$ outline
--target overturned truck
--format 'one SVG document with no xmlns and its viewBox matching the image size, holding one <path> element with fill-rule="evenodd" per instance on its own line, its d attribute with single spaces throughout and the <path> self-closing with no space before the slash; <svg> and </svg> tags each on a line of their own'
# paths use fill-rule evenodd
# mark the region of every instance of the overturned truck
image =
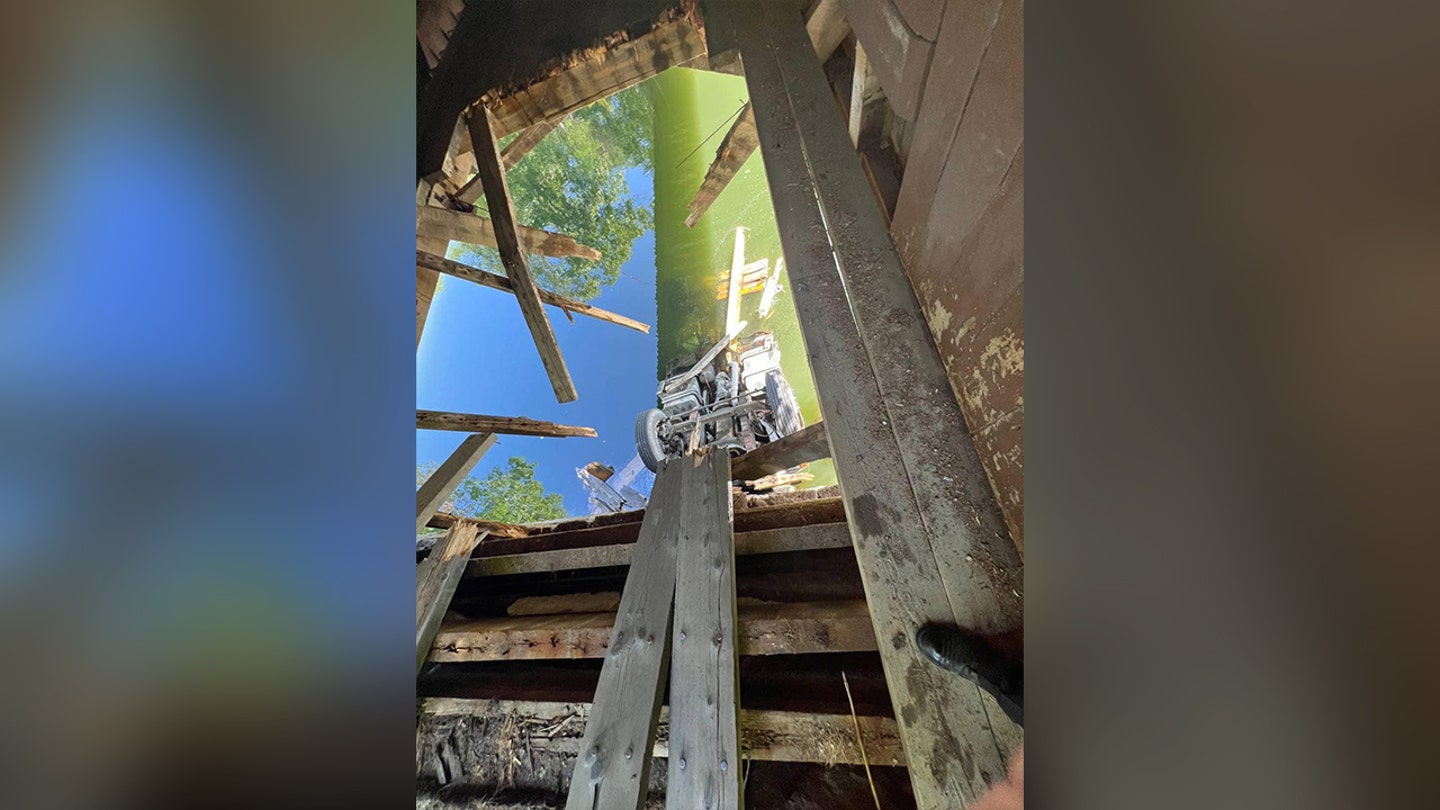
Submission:
<svg viewBox="0 0 1440 810">
<path fill-rule="evenodd" d="M 726 352 L 746 324 L 742 322 L 686 371 L 661 381 L 657 393 L 657 407 L 641 412 L 636 419 L 636 440 L 638 455 L 649 470 L 657 472 L 664 459 L 677 458 L 700 447 L 712 447 L 736 456 L 801 430 L 804 426 L 796 396 L 780 368 L 780 350 L 772 332 L 757 331 Z"/>
</svg>

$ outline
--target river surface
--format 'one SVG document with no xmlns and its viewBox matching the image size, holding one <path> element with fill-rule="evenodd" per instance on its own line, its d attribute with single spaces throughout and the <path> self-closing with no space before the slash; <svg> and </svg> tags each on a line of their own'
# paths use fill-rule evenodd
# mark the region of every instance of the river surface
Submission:
<svg viewBox="0 0 1440 810">
<path fill-rule="evenodd" d="M 731 265 L 736 226 L 747 228 L 745 262 L 768 258 L 772 269 L 782 254 L 761 155 L 757 150 L 692 230 L 685 225 L 689 203 L 700 185 L 730 124 L 748 97 L 743 77 L 685 68 L 670 68 L 643 85 L 654 106 L 654 203 L 658 358 L 657 380 L 689 365 L 724 335 L 725 301 L 716 297 L 716 287 Z M 806 425 L 822 419 L 787 276 L 780 274 L 781 291 L 768 317 L 759 317 L 760 292 L 743 296 L 740 317 L 749 323 L 743 335 L 762 329 L 773 331 L 781 350 L 781 368 L 795 391 Z M 825 460 L 809 465 L 815 480 L 803 486 L 835 484 L 832 462 Z"/>
</svg>

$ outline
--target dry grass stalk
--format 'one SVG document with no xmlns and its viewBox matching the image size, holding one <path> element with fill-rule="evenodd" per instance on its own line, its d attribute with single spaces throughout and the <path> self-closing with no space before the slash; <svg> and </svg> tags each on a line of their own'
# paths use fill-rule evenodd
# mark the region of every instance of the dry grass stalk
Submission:
<svg viewBox="0 0 1440 810">
<path fill-rule="evenodd" d="M 882 810 L 865 750 L 861 729 L 855 709 L 846 674 L 842 670 L 842 678 L 850 708 L 855 730 L 855 735 L 868 781 L 877 810 Z"/>
</svg>

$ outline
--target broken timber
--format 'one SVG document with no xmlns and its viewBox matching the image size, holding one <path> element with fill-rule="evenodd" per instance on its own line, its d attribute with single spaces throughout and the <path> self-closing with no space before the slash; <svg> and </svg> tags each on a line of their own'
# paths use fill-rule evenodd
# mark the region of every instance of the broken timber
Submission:
<svg viewBox="0 0 1440 810">
<path fill-rule="evenodd" d="M 488 218 L 428 205 L 417 205 L 416 216 L 417 249 L 434 254 L 443 254 L 449 241 L 497 248 L 494 222 Z M 527 252 L 538 255 L 557 257 L 574 257 L 596 260 L 602 258 L 598 249 L 579 243 L 573 237 L 519 225 L 518 231 L 521 244 Z"/>
<path fill-rule="evenodd" d="M 494 289 L 514 293 L 513 283 L 507 277 L 485 271 L 425 252 L 416 250 L 416 266 L 453 276 Z M 538 289 L 540 297 L 544 303 L 560 308 L 568 314 L 573 312 L 618 325 L 644 333 L 650 333 L 649 325 L 586 303 L 564 297 L 543 289 Z"/>
<path fill-rule="evenodd" d="M 709 452 L 675 462 L 691 468 L 684 512 L 687 517 L 679 526 L 669 700 L 672 721 L 669 740 L 672 761 L 679 765 L 667 772 L 666 806 L 668 810 L 708 809 L 736 810 L 740 807 L 739 704 L 734 545 L 732 533 L 729 458 L 725 452 Z"/>
<path fill-rule="evenodd" d="M 779 711 L 751 710 L 739 709 L 740 753 L 746 760 L 861 765 L 862 755 L 855 741 L 854 726 L 857 720 L 861 727 L 866 759 L 873 765 L 904 766 L 906 761 L 894 718 L 864 715 L 853 720 L 851 715 Z M 565 743 L 568 738 L 556 732 L 552 737 L 541 730 L 557 728 L 557 724 L 583 723 L 591 713 L 592 704 L 489 699 L 432 697 L 421 700 L 420 713 L 430 716 L 469 716 L 494 719 L 497 728 L 508 717 L 514 717 L 514 727 L 525 733 L 530 729 L 549 749 Z M 674 758 L 670 711 L 662 706 L 652 756 Z M 579 754 L 578 740 L 574 740 L 573 753 Z"/>
<path fill-rule="evenodd" d="M 973 683 L 947 674 L 926 660 L 913 641 L 916 629 L 929 621 L 951 623 L 1015 646 L 1023 630 L 1020 564 L 904 270 L 895 251 L 821 67 L 798 16 L 785 7 L 752 2 L 714 3 L 711 26 L 722 16 L 732 23 L 740 46 L 793 295 L 800 318 L 888 684 L 909 759 L 928 766 L 908 769 L 918 809 L 929 810 L 967 806 L 988 788 L 983 774 L 1002 774 L 1008 751 L 995 727 L 1010 722 Z"/>
<path fill-rule="evenodd" d="M 424 664 L 442 620 L 463 574 L 468 556 L 480 539 L 479 531 L 474 525 L 458 524 L 451 528 L 443 540 L 417 568 L 416 605 L 417 612 L 416 645 L 417 676 Z"/>
<path fill-rule="evenodd" d="M 743 166 L 758 145 L 758 137 L 755 130 L 752 106 L 748 103 L 723 139 L 700 187 L 688 205 L 689 213 L 685 221 L 688 228 L 694 226 Z"/>
<path fill-rule="evenodd" d="M 544 310 L 516 229 L 515 213 L 500 160 L 497 141 L 486 110 L 482 107 L 469 115 L 471 139 L 475 149 L 478 175 L 482 180 L 488 207 L 494 226 L 498 251 L 513 286 L 513 290 L 558 401 L 562 403 L 577 400 L 578 394 L 559 349 L 552 327 Z"/>
<path fill-rule="evenodd" d="M 735 480 L 753 480 L 809 462 L 830 457 L 830 450 L 823 421 L 806 427 L 798 432 L 766 444 L 742 455 L 732 461 L 732 475 Z"/>
<path fill-rule="evenodd" d="M 496 433 L 516 435 L 555 437 L 593 437 L 597 435 L 594 428 L 564 425 L 521 417 L 504 417 L 423 410 L 416 410 L 416 429 Z"/>
<path fill-rule="evenodd" d="M 431 474 L 417 491 L 417 512 L 416 527 L 417 533 L 426 527 L 432 516 L 469 474 L 484 455 L 495 443 L 497 437 L 492 433 L 476 433 L 467 437 L 447 459 Z"/>
<path fill-rule="evenodd" d="M 429 660 L 447 663 L 492 661 L 606 658 L 615 645 L 628 643 L 633 637 L 628 632 L 618 637 L 614 628 L 615 612 L 489 617 L 446 621 L 434 639 Z M 738 607 L 733 632 L 734 650 L 741 656 L 755 656 L 874 651 L 878 648 L 866 604 L 862 599 L 820 602 L 748 603 Z M 702 646 L 713 648 L 714 629 L 700 636 L 698 631 L 687 631 L 687 641 L 695 637 Z M 637 544 L 636 555 L 644 555 Z"/>
<path fill-rule="evenodd" d="M 648 786 L 651 755 L 670 656 L 670 634 L 675 585 L 677 536 L 682 526 L 702 516 L 687 514 L 685 493 L 702 481 L 689 459 L 680 459 L 660 467 L 637 542 L 637 564 L 630 566 L 612 638 L 608 641 L 592 711 L 585 728 L 581 752 L 577 757 L 566 804 L 567 810 L 634 810 L 642 804 Z"/>
</svg>

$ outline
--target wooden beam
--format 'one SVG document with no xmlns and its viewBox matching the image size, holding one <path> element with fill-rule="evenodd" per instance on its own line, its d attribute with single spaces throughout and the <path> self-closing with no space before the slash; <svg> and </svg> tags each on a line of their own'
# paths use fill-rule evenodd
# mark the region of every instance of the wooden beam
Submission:
<svg viewBox="0 0 1440 810">
<path fill-rule="evenodd" d="M 851 715 L 741 709 L 738 714 L 741 755 L 747 760 L 859 765 L 863 757 L 855 740 L 854 723 Z M 517 719 L 516 728 L 534 734 L 537 748 L 580 752 L 579 740 L 568 733 L 583 724 L 591 713 L 592 704 L 436 697 L 421 700 L 420 713 L 437 717 L 462 716 L 493 719 L 497 728 L 508 716 Z M 862 716 L 858 718 L 865 751 L 864 759 L 873 765 L 906 766 L 906 759 L 894 718 L 878 716 Z M 653 757 L 672 757 L 671 711 L 663 707 L 659 717 L 657 738 L 652 749 Z M 545 731 L 558 727 L 564 731 Z"/>
<path fill-rule="evenodd" d="M 687 227 L 693 227 L 743 166 L 758 145 L 758 137 L 755 130 L 752 106 L 748 102 L 723 139 L 701 185 L 688 205 Z"/>
<path fill-rule="evenodd" d="M 737 480 L 754 480 L 802 464 L 830 457 L 830 450 L 823 421 L 806 427 L 800 431 L 777 441 L 761 445 L 757 448 L 732 460 L 732 475 Z"/>
<path fill-rule="evenodd" d="M 452 528 L 424 562 L 417 566 L 416 604 L 417 610 L 416 643 L 417 676 L 423 666 L 464 570 L 466 560 L 481 537 L 475 526 L 461 524 Z"/>
<path fill-rule="evenodd" d="M 497 140 L 485 109 L 481 107 L 469 115 L 469 125 L 476 155 L 478 176 L 482 178 L 487 204 L 494 226 L 498 252 L 513 286 L 513 290 L 558 401 L 562 403 L 576 401 L 578 395 L 539 296 L 538 288 L 531 274 L 525 253 L 521 245 L 513 206 L 500 159 Z"/>
<path fill-rule="evenodd" d="M 494 224 L 491 219 L 435 206 L 417 205 L 416 219 L 417 249 L 434 254 L 444 254 L 446 242 L 453 241 L 495 248 L 498 244 Z M 596 260 L 602 258 L 598 249 L 579 243 L 573 237 L 519 225 L 518 231 L 523 248 L 532 254 L 556 257 L 575 257 Z"/>
<path fill-rule="evenodd" d="M 551 422 L 530 419 L 525 417 L 504 417 L 423 410 L 416 409 L 417 429 L 496 433 L 503 434 L 554 437 L 593 437 L 597 435 L 593 428 L 587 427 L 562 425 Z"/>
<path fill-rule="evenodd" d="M 862 45 L 856 42 L 854 67 L 849 108 L 849 132 L 852 145 L 857 149 L 861 149 L 862 135 L 867 143 L 879 134 L 881 111 L 883 97 L 878 80 L 870 66 L 869 59 Z"/>
<path fill-rule="evenodd" d="M 466 524 L 474 526 L 495 538 L 518 539 L 529 537 L 529 530 L 523 525 L 511 524 L 458 515 L 446 512 L 437 512 L 430 519 L 426 526 L 430 528 L 449 529 L 458 524 Z"/>
<path fill-rule="evenodd" d="M 628 632 L 617 641 L 611 637 L 616 614 L 604 613 L 493 617 L 450 621 L 443 625 L 432 646 L 430 661 L 455 662 L 597 658 L 615 655 L 613 644 L 625 645 L 633 636 Z M 737 609 L 736 644 L 739 655 L 775 655 L 832 652 L 869 652 L 878 649 L 865 600 L 830 602 L 744 604 Z M 632 565 L 630 577 L 635 576 L 636 566 Z M 645 626 L 654 629 L 654 621 Z"/>
<path fill-rule="evenodd" d="M 631 563 L 635 546 L 633 541 L 601 545 L 472 558 L 467 569 L 466 577 L 564 571 L 627 565 Z M 842 523 L 826 523 L 738 533 L 734 535 L 735 555 L 740 556 L 851 547 L 849 529 Z"/>
<path fill-rule="evenodd" d="M 606 646 L 594 652 L 605 657 L 596 691 L 593 710 L 587 721 L 580 755 L 576 761 L 566 805 L 567 810 L 637 810 L 648 788 L 651 754 L 670 655 L 670 633 L 675 585 L 676 537 L 689 516 L 685 509 L 686 493 L 701 481 L 687 458 L 663 466 L 657 475 L 637 545 L 640 564 L 632 565 L 626 580 L 612 644 L 607 632 Z"/>
<path fill-rule="evenodd" d="M 459 278 L 494 289 L 514 293 L 513 284 L 507 277 L 491 273 L 426 252 L 416 250 L 416 266 Z M 586 303 L 561 296 L 540 288 L 539 293 L 542 302 L 563 309 L 567 314 L 573 312 L 648 334 L 650 330 L 649 325 Z"/>
<path fill-rule="evenodd" d="M 1019 562 L 906 275 L 879 214 L 823 72 L 798 21 L 764 4 L 736 2 L 722 6 L 733 21 L 742 52 L 782 245 L 830 443 L 892 699 L 910 758 L 928 764 L 909 773 L 920 810 L 966 806 L 988 787 L 981 774 L 1002 774 L 1008 750 L 995 728 L 1009 723 L 987 694 L 931 664 L 914 644 L 915 631 L 928 621 L 954 623 L 1013 647 L 1021 638 L 1023 616 Z"/>
<path fill-rule="evenodd" d="M 806 21 L 805 28 L 813 48 L 821 63 L 825 62 L 829 57 L 851 32 L 850 25 L 841 6 L 840 0 L 820 0 Z"/>
<path fill-rule="evenodd" d="M 666 806 L 669 810 L 711 809 L 736 810 L 741 806 L 739 731 L 738 660 L 736 632 L 735 553 L 731 523 L 729 456 L 723 452 L 709 452 L 676 462 L 694 468 L 686 495 L 687 519 L 679 526 L 669 699 L 673 721 L 668 739 L 673 762 L 686 764 L 668 770 Z"/>
<path fill-rule="evenodd" d="M 446 460 L 431 474 L 417 491 L 417 510 L 416 529 L 417 533 L 424 529 L 433 515 L 470 473 L 478 462 L 495 443 L 497 437 L 492 433 L 476 433 L 467 437 Z"/>
</svg>

